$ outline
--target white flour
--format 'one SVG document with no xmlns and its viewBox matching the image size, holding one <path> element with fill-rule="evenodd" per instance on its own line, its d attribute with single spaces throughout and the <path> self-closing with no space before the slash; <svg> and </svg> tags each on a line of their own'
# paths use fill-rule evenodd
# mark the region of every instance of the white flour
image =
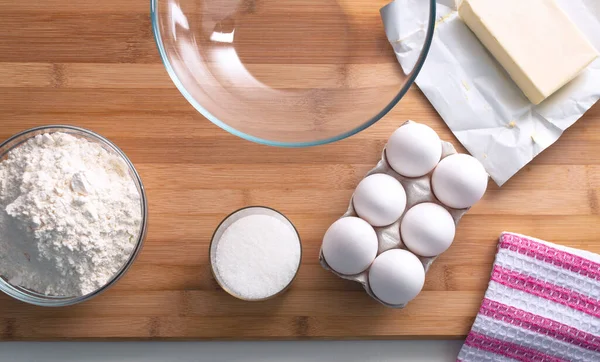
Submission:
<svg viewBox="0 0 600 362">
<path fill-rule="evenodd" d="M 140 195 L 125 163 L 116 155 L 108 152 L 99 144 L 63 133 L 52 133 L 37 136 L 10 152 L 7 159 L 0 163 L 0 275 L 12 283 L 47 295 L 64 296 L 75 296 L 88 294 L 102 286 L 116 273 L 127 260 L 135 247 L 142 219 Z"/>
</svg>

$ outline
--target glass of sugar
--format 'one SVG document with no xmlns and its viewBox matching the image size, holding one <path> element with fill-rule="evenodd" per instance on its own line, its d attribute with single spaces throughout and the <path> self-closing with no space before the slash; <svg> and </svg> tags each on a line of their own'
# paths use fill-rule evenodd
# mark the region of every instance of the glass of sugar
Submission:
<svg viewBox="0 0 600 362">
<path fill-rule="evenodd" d="M 210 262 L 213 275 L 217 282 L 226 292 L 235 297 L 247 301 L 260 301 L 270 299 L 281 294 L 288 289 L 295 278 L 299 270 L 302 253 L 301 241 L 298 232 L 289 219 L 279 212 L 271 208 L 259 206 L 253 206 L 240 209 L 227 216 L 219 225 L 213 235 L 210 246 Z"/>
</svg>

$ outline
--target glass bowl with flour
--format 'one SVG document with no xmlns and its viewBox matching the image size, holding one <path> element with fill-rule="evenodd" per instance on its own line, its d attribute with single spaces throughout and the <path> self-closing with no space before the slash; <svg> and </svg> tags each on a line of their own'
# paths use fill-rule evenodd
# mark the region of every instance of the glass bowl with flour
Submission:
<svg viewBox="0 0 600 362">
<path fill-rule="evenodd" d="M 116 282 L 128 269 L 141 249 L 147 228 L 147 203 L 143 184 L 133 165 L 122 151 L 110 141 L 91 131 L 75 127 L 59 125 L 34 128 L 15 135 L 0 145 L 0 290 L 21 301 L 42 306 L 64 306 L 79 303 L 98 295 Z"/>
</svg>

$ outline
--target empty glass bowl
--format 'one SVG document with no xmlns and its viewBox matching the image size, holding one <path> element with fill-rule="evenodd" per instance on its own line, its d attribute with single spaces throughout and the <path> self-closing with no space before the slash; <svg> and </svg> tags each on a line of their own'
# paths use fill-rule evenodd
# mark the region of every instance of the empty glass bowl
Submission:
<svg viewBox="0 0 600 362">
<path fill-rule="evenodd" d="M 392 0 L 151 0 L 152 25 L 159 51 L 168 73 L 185 98 L 203 115 L 215 124 L 240 137 L 263 144 L 294 147 L 318 145 L 342 139 L 363 130 L 383 117 L 407 92 L 424 62 L 433 34 L 435 14 L 435 0 L 420 0 L 430 9 L 416 22 L 423 24 L 424 42 L 419 45 L 422 49 L 413 69 L 406 72 L 402 70 L 387 39 L 379 12 L 380 8 Z"/>
</svg>

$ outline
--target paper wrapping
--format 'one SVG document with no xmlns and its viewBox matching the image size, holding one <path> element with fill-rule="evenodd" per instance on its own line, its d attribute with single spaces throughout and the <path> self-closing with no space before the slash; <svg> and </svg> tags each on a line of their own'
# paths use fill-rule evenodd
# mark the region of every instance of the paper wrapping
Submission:
<svg viewBox="0 0 600 362">
<path fill-rule="evenodd" d="M 472 155 L 482 163 L 494 181 L 500 186 L 545 149 L 554 143 L 566 129 L 576 122 L 600 97 L 600 59 L 596 60 L 575 79 L 539 105 L 533 106 L 501 66 L 484 47 L 458 16 L 454 0 L 438 0 L 434 37 L 427 59 L 417 78 L 416 83 L 458 139 Z M 404 71 L 408 72 L 414 67 L 422 48 L 426 33 L 429 2 L 422 0 L 396 0 L 381 9 L 381 15 L 387 36 Z M 598 50 L 600 48 L 600 2 L 596 0 L 556 0 L 559 5 Z"/>
</svg>

